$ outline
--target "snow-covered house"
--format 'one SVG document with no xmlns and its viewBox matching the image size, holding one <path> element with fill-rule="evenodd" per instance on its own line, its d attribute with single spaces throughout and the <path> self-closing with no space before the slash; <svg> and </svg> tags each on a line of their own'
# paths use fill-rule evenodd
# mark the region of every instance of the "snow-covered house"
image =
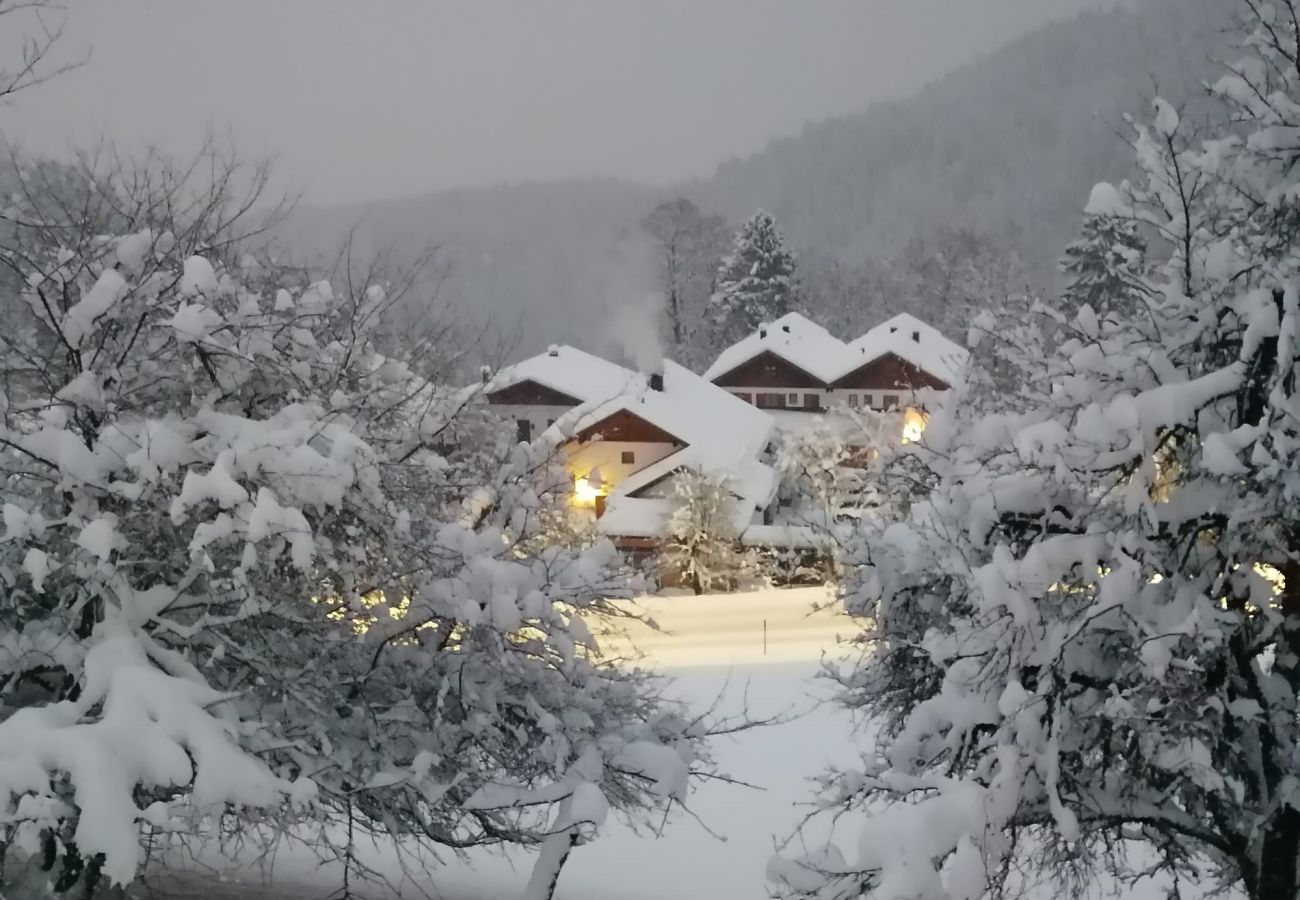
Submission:
<svg viewBox="0 0 1300 900">
<path fill-rule="evenodd" d="M 722 478 L 735 499 L 732 524 L 737 534 L 762 521 L 777 489 L 777 473 L 762 460 L 773 438 L 775 424 L 770 416 L 675 363 L 664 360 L 662 372 L 647 377 L 642 384 L 615 397 L 576 410 L 570 442 L 566 446 L 567 464 L 592 494 L 600 531 L 633 546 L 639 540 L 652 542 L 664 536 L 676 476 L 687 469 Z M 615 479 L 609 475 L 617 454 L 624 454 L 629 438 L 637 438 L 637 446 L 654 448 L 636 459 L 634 471 L 617 470 Z"/>
<path fill-rule="evenodd" d="M 847 344 L 799 313 L 791 313 L 759 329 L 723 352 L 703 376 L 743 400 L 773 413 L 782 429 L 801 428 L 800 417 L 790 412 L 833 412 L 837 408 L 896 411 L 903 417 L 902 438 L 909 441 L 918 438 L 934 393 L 950 388 L 969 359 L 967 351 L 912 315 L 901 313 Z"/>
<path fill-rule="evenodd" d="M 941 334 L 938 330 L 907 313 L 902 313 L 873 328 L 848 346 L 848 361 L 846 370 L 832 381 L 831 387 L 838 394 L 845 394 L 847 405 L 879 409 L 899 409 L 916 404 L 923 391 L 946 391 L 959 376 L 968 359 L 967 351 Z"/>
<path fill-rule="evenodd" d="M 597 517 L 599 530 L 632 545 L 662 535 L 675 475 L 685 468 L 723 477 L 736 498 L 734 523 L 738 533 L 762 518 L 777 489 L 775 470 L 761 461 L 771 442 L 775 425 L 771 416 L 668 359 L 651 374 L 636 372 L 569 346 L 559 346 L 488 376 L 480 389 L 493 413 L 513 424 L 519 441 L 532 441 L 545 434 L 558 446 L 574 483 L 573 504 Z"/>
<path fill-rule="evenodd" d="M 551 346 L 546 353 L 537 355 L 488 375 L 482 392 L 495 414 L 514 423 L 519 442 L 530 442 L 567 412 L 583 404 L 615 396 L 643 378 L 636 372 L 570 346 Z"/>
<path fill-rule="evenodd" d="M 798 313 L 790 313 L 771 323 L 765 325 L 722 352 L 705 373 L 704 378 L 761 409 L 816 411 L 826 408 L 832 382 L 845 371 L 852 359 L 847 346 L 825 329 Z"/>
</svg>

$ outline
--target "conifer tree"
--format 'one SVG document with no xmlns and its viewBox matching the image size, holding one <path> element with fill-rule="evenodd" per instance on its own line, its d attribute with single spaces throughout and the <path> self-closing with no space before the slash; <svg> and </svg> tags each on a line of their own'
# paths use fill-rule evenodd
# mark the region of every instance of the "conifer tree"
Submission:
<svg viewBox="0 0 1300 900">
<path fill-rule="evenodd" d="M 720 344 L 726 346 L 739 340 L 765 322 L 771 322 L 792 310 L 796 290 L 795 275 L 795 254 L 785 246 L 783 237 L 771 215 L 760 209 L 744 223 L 735 236 L 732 253 L 724 259 L 718 274 L 716 291 L 711 299 L 713 324 Z"/>
<path fill-rule="evenodd" d="M 1104 214 L 1089 214 L 1085 218 L 1079 239 L 1067 247 L 1060 263 L 1061 271 L 1069 280 L 1062 296 L 1068 309 L 1077 309 L 1086 304 L 1100 315 L 1117 314 L 1130 317 L 1150 295 L 1144 277 L 1146 245 L 1134 220 L 1108 212 Z"/>
</svg>

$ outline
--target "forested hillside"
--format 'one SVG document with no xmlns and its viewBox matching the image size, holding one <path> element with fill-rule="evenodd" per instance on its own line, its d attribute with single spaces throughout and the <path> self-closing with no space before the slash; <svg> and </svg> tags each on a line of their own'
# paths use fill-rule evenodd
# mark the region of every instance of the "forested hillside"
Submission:
<svg viewBox="0 0 1300 900">
<path fill-rule="evenodd" d="M 598 180 L 461 190 L 360 206 L 302 210 L 288 226 L 296 244 L 328 248 L 358 221 L 358 240 L 410 253 L 431 243 L 439 245 L 448 276 L 441 284 L 442 296 L 471 314 L 519 331 L 518 353 L 563 340 L 612 353 L 643 335 L 656 278 L 639 222 L 661 198 L 682 194 L 738 223 L 757 207 L 769 208 L 802 258 L 855 263 L 892 256 L 912 239 L 945 228 L 968 228 L 995 245 L 1013 245 L 1031 276 L 1046 282 L 1065 243 L 1074 235 L 1090 185 L 1103 178 L 1124 176 L 1132 158 L 1123 136 L 1125 112 L 1142 113 L 1157 89 L 1178 103 L 1189 100 L 1188 88 L 1214 72 L 1213 58 L 1231 54 L 1221 39 L 1226 13 L 1215 0 L 1148 0 L 1132 8 L 1089 14 L 1042 29 L 900 101 L 873 106 L 864 113 L 809 125 L 801 134 L 775 141 L 751 157 L 727 162 L 710 178 L 664 189 Z M 907 309 L 912 297 L 876 298 L 871 305 Z"/>
</svg>

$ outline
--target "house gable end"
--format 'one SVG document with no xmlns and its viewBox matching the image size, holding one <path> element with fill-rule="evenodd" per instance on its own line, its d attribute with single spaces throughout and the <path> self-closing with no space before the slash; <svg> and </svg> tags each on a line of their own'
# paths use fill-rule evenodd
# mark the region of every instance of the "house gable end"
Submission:
<svg viewBox="0 0 1300 900">
<path fill-rule="evenodd" d="M 865 390 L 917 390 L 922 389 L 947 390 L 949 385 L 941 379 L 923 370 L 893 353 L 885 353 L 836 380 L 833 385 L 834 389 Z"/>
<path fill-rule="evenodd" d="M 827 387 L 824 382 L 770 350 L 764 350 L 755 356 L 713 379 L 713 383 L 721 387 L 756 387 L 818 389 Z"/>
<path fill-rule="evenodd" d="M 685 445 L 684 441 L 626 409 L 622 409 L 585 428 L 575 436 L 578 442 L 592 441 L 598 437 L 602 440 L 635 443 L 660 443 L 676 445 Z"/>
<path fill-rule="evenodd" d="M 563 392 L 531 380 L 525 380 L 501 388 L 487 394 L 488 403 L 492 405 L 516 405 L 561 406 L 573 407 L 579 405 L 582 401 Z"/>
</svg>

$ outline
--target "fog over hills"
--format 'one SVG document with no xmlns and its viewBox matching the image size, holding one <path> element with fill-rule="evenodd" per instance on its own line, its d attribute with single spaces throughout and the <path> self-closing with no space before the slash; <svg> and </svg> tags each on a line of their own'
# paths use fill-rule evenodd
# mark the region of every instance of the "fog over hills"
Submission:
<svg viewBox="0 0 1300 900">
<path fill-rule="evenodd" d="M 359 248 L 390 247 L 400 255 L 437 243 L 448 276 L 442 283 L 443 297 L 470 314 L 520 328 L 519 354 L 562 340 L 609 353 L 651 338 L 655 288 L 654 269 L 638 222 L 659 200 L 681 194 L 736 221 L 761 206 L 773 212 L 795 248 L 849 262 L 889 256 L 913 238 L 946 226 L 968 227 L 998 242 L 1014 246 L 1038 277 L 1049 281 L 1056 257 L 1077 229 L 1079 212 L 1093 182 L 1126 175 L 1132 157 L 1122 137 L 1125 113 L 1144 116 L 1152 93 L 1160 92 L 1175 102 L 1189 101 L 1185 86 L 1213 75 L 1213 60 L 1232 53 L 1221 43 L 1225 12 L 1215 0 L 1149 0 L 1131 7 L 1091 13 L 1043 28 L 936 82 L 912 97 L 808 126 L 800 134 L 773 141 L 750 157 L 726 162 L 711 177 L 664 189 L 611 180 L 569 181 L 455 190 L 394 201 L 300 210 L 286 227 L 296 243 L 325 250 L 356 224 Z M 909 298 L 898 297 L 889 305 L 906 310 Z"/>
</svg>

